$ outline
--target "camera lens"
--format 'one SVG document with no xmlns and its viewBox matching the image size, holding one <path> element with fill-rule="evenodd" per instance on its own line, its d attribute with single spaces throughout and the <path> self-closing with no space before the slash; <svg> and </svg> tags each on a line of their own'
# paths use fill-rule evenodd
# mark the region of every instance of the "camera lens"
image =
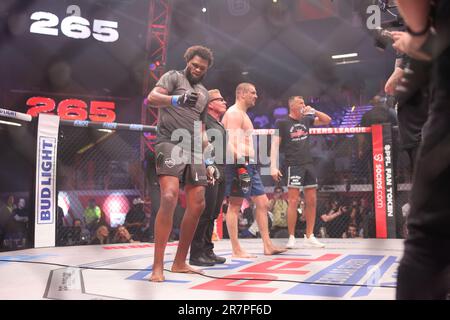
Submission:
<svg viewBox="0 0 450 320">
<path fill-rule="evenodd" d="M 387 46 L 392 40 L 389 33 L 386 29 L 378 28 L 374 31 L 375 45 L 375 47 L 383 51 L 385 50 Z"/>
</svg>

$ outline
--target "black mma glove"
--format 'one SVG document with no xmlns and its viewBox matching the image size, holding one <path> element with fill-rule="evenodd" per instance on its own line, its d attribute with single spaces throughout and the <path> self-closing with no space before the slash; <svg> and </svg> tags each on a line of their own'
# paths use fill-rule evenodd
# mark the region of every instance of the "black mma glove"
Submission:
<svg viewBox="0 0 450 320">
<path fill-rule="evenodd" d="M 172 96 L 171 102 L 173 106 L 178 107 L 187 107 L 191 108 L 195 107 L 196 104 L 198 99 L 198 93 L 197 93 L 193 91 L 187 91 L 187 92 L 181 95 L 176 95 Z"/>
<path fill-rule="evenodd" d="M 205 161 L 207 175 L 208 181 L 210 181 L 213 185 L 215 182 L 215 181 L 219 180 L 221 176 L 218 168 L 214 163 L 214 162 L 213 158 L 207 158 Z"/>
<path fill-rule="evenodd" d="M 238 161 L 237 168 L 237 174 L 239 185 L 243 193 L 248 193 L 250 189 L 251 185 L 251 180 L 250 176 L 248 172 L 247 166 L 249 162 L 248 159 L 245 159 L 245 163 L 243 164 L 238 162 L 242 162 L 243 158 L 241 161 Z"/>
</svg>

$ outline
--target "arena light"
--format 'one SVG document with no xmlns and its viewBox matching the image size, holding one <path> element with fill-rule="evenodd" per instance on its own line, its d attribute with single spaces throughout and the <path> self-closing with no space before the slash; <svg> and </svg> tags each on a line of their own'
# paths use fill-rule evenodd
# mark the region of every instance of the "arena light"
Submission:
<svg viewBox="0 0 450 320">
<path fill-rule="evenodd" d="M 154 63 L 153 61 L 150 65 L 150 67 L 149 65 L 151 71 L 155 71 L 161 64 L 160 61 L 156 61 Z"/>
<path fill-rule="evenodd" d="M 346 54 L 334 55 L 333 54 L 332 59 L 340 59 L 353 58 L 358 56 L 358 53 L 350 53 Z"/>
<path fill-rule="evenodd" d="M 98 131 L 108 133 L 112 133 L 113 131 L 114 130 L 106 129 L 97 129 Z"/>
<path fill-rule="evenodd" d="M 125 195 L 120 193 L 113 193 L 106 198 L 102 207 L 102 209 L 105 214 L 109 219 L 111 227 L 116 227 L 119 225 L 123 224 L 127 213 L 130 209 L 129 201 Z"/>
<path fill-rule="evenodd" d="M 63 212 L 65 217 L 68 216 L 69 216 L 69 211 L 71 204 L 69 196 L 67 192 L 62 192 L 62 191 L 58 193 L 58 207 L 60 207 L 61 208 Z"/>
<path fill-rule="evenodd" d="M 337 65 L 341 65 L 352 64 L 359 63 L 362 61 L 360 60 L 345 60 L 343 61 L 334 63 Z"/>
<path fill-rule="evenodd" d="M 207 12 L 207 8 L 205 7 L 203 7 L 202 10 L 203 13 L 206 13 Z"/>
<path fill-rule="evenodd" d="M 16 126 L 21 127 L 22 125 L 18 123 L 7 121 L 0 120 L 0 123 L 3 124 L 14 126 Z"/>
</svg>

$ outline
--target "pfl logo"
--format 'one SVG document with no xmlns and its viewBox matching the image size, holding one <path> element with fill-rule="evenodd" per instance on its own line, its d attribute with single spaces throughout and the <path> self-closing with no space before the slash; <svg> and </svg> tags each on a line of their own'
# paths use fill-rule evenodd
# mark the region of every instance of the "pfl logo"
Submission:
<svg viewBox="0 0 450 320">
<path fill-rule="evenodd" d="M 169 168 L 173 168 L 175 165 L 175 161 L 171 158 L 169 158 L 164 161 L 165 165 Z"/>
<path fill-rule="evenodd" d="M 381 28 L 381 10 L 379 6 L 377 5 L 371 5 L 367 7 L 366 12 L 369 16 L 366 21 L 366 25 L 369 30 L 374 30 L 380 28 Z"/>
</svg>

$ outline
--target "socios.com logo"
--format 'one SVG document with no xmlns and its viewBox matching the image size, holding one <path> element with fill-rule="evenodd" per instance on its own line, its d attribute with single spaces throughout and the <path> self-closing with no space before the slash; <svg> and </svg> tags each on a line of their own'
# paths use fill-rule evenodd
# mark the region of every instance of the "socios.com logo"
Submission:
<svg viewBox="0 0 450 320">
<path fill-rule="evenodd" d="M 377 154 L 374 156 L 374 160 L 379 162 L 383 160 L 383 158 L 382 154 Z"/>
</svg>

